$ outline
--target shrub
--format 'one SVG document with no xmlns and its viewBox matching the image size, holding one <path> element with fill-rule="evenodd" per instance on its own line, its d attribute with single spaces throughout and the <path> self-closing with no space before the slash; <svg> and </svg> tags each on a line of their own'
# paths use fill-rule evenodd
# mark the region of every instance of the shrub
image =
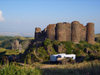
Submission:
<svg viewBox="0 0 100 75">
<path fill-rule="evenodd" d="M 51 44 L 51 40 L 50 39 L 46 39 L 43 44 L 45 45 L 43 46 L 49 46 L 47 45 Z"/>
<path fill-rule="evenodd" d="M 46 59 L 47 61 L 49 57 L 45 49 L 43 48 L 45 47 L 40 47 L 39 49 L 38 47 L 37 53 L 38 57 L 44 60 L 45 61 Z"/>
<path fill-rule="evenodd" d="M 73 45 L 73 43 L 69 41 L 70 42 L 62 42 L 62 44 L 64 44 L 66 49 L 66 53 L 69 54 L 73 53 L 73 48 L 74 50 Z"/>
</svg>

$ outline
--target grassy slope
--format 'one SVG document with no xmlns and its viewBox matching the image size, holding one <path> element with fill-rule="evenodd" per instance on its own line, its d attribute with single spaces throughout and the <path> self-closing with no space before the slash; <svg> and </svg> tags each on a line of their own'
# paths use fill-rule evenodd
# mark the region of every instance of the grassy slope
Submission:
<svg viewBox="0 0 100 75">
<path fill-rule="evenodd" d="M 23 50 L 20 52 L 17 50 L 12 50 L 1 48 L 0 49 L 0 53 L 5 52 L 6 52 L 5 55 L 16 55 L 20 53 L 22 53 L 25 51 Z"/>
<path fill-rule="evenodd" d="M 22 66 L 24 65 L 18 65 L 18 62 L 17 65 L 14 65 L 12 64 L 8 66 L 6 65 L 4 66 L 0 65 L 0 75 L 99 75 L 100 71 L 100 61 L 94 61 L 92 62 L 85 62 L 73 64 L 59 65 L 60 64 L 56 65 L 52 65 L 48 64 L 50 65 L 44 64 L 39 64 L 41 63 L 37 64 L 36 63 L 26 66 L 28 65 Z M 17 54 L 17 51 L 8 50 L 7 53 L 8 54 Z M 6 51 L 6 49 L 1 48 L 0 52 L 2 52 Z M 35 71 L 34 67 L 36 68 L 40 68 L 41 69 L 36 69 Z M 99 36 L 100 35 L 96 36 L 99 37 Z"/>
<path fill-rule="evenodd" d="M 99 75 L 100 71 L 100 61 L 94 60 L 96 61 L 86 62 L 73 64 L 59 65 L 60 64 L 56 65 L 52 65 L 48 64 L 50 65 L 45 64 L 35 63 L 30 65 L 24 64 L 26 65 L 22 65 L 19 63 L 20 64 L 17 63 L 9 65 L 3 65 L 5 66 L 0 65 L 0 75 Z"/>
<path fill-rule="evenodd" d="M 0 44 L 5 41 L 8 40 L 20 39 L 21 40 L 32 40 L 34 38 L 30 37 L 26 37 L 16 36 L 15 37 L 9 36 L 0 36 Z M 18 50 L 13 50 L 2 48 L 0 48 L 0 53 L 6 51 L 6 55 L 10 55 L 15 54 L 15 55 L 20 53 L 19 52 Z M 25 52 L 24 51 L 23 49 L 21 53 Z"/>
</svg>

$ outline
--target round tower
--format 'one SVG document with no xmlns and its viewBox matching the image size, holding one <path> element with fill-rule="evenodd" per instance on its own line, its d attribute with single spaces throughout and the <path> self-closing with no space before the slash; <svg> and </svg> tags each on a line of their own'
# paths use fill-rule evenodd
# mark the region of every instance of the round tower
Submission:
<svg viewBox="0 0 100 75">
<path fill-rule="evenodd" d="M 94 27 L 94 23 L 87 23 L 87 27 L 86 25 L 87 29 L 87 37 L 86 35 L 87 41 L 88 43 L 93 44 L 96 42 L 94 41 L 95 39 Z"/>
<path fill-rule="evenodd" d="M 56 39 L 59 41 L 66 41 L 66 24 L 61 23 L 57 23 L 56 26 Z"/>
<path fill-rule="evenodd" d="M 55 40 L 55 30 L 56 24 L 49 24 L 47 27 L 47 38 L 49 38 L 51 40 Z"/>
<path fill-rule="evenodd" d="M 77 43 L 81 42 L 80 41 L 80 23 L 77 21 L 73 21 L 71 24 L 71 36 L 72 42 Z"/>
</svg>

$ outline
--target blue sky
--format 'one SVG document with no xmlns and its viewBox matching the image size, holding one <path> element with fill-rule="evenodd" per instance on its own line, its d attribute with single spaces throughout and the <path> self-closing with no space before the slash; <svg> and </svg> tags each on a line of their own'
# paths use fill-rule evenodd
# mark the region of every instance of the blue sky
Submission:
<svg viewBox="0 0 100 75">
<path fill-rule="evenodd" d="M 33 34 L 34 32 L 35 27 L 41 27 L 43 29 L 49 24 L 51 24 L 59 22 L 71 22 L 76 20 L 85 25 L 89 22 L 94 22 L 95 24 L 95 33 L 100 33 L 100 4 L 100 0 L 0 0 L 0 11 L 2 12 L 1 16 L 0 27 L 0 32 L 8 32 L 25 33 L 29 33 Z"/>
</svg>

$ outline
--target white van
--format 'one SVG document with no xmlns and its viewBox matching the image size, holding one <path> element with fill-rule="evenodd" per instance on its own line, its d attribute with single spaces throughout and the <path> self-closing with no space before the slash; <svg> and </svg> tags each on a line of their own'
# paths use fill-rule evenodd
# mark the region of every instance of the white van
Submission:
<svg viewBox="0 0 100 75">
<path fill-rule="evenodd" d="M 76 55 L 74 54 L 67 54 L 63 53 L 61 54 L 55 54 L 50 56 L 50 61 L 53 62 L 59 61 L 65 58 L 72 58 L 74 61 L 76 59 Z"/>
</svg>

